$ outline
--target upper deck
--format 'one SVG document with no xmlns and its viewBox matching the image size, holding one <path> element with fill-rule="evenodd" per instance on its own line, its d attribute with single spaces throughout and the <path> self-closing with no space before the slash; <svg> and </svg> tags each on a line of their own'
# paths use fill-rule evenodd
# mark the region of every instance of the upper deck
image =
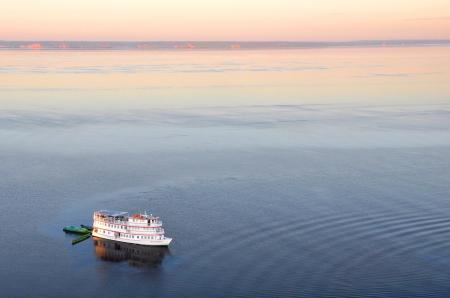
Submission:
<svg viewBox="0 0 450 298">
<path fill-rule="evenodd" d="M 103 210 L 95 211 L 93 217 L 94 221 L 99 221 L 111 224 L 125 225 L 130 226 L 153 227 L 158 227 L 162 226 L 162 222 L 158 217 L 144 213 L 144 214 L 137 213 L 130 216 L 128 212 L 115 211 Z"/>
</svg>

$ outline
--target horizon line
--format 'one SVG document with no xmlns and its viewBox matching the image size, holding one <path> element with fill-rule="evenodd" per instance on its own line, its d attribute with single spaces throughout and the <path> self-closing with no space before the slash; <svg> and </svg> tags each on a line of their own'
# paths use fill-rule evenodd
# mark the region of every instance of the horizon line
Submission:
<svg viewBox="0 0 450 298">
<path fill-rule="evenodd" d="M 165 51 L 176 50 L 265 50 L 298 49 L 358 47 L 374 47 L 378 48 L 387 47 L 416 47 L 439 46 L 450 46 L 450 39 L 393 39 L 389 40 L 363 40 L 341 41 L 94 41 L 90 40 L 84 41 L 41 41 L 37 40 L 23 41 L 0 41 L 0 51 L 9 50 L 76 50 L 80 51 L 87 50 L 161 50 Z"/>
<path fill-rule="evenodd" d="M 157 43 L 170 42 L 191 42 L 206 43 L 204 42 L 213 43 L 235 42 L 250 43 L 275 43 L 279 42 L 288 43 L 340 43 L 363 42 L 430 42 L 428 41 L 450 42 L 450 38 L 413 38 L 415 39 L 407 38 L 391 38 L 387 39 L 356 39 L 334 40 L 243 40 L 239 39 L 213 40 L 177 39 L 169 40 L 134 39 L 126 40 L 122 39 L 118 40 L 98 39 L 94 40 L 86 39 L 87 40 L 79 39 L 0 39 L 0 42 L 153 42 Z"/>
</svg>

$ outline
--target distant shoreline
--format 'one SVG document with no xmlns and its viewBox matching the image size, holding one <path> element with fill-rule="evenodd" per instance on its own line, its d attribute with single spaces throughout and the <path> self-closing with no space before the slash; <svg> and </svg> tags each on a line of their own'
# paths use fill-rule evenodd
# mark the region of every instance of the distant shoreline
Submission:
<svg viewBox="0 0 450 298">
<path fill-rule="evenodd" d="M 300 42 L 278 41 L 240 41 L 213 41 L 209 42 L 203 41 L 0 41 L 0 50 L 135 50 L 139 51 L 152 50 L 248 50 L 271 49 L 298 49 L 321 48 L 358 47 L 404 47 L 427 46 L 446 46 L 450 45 L 450 39 L 443 39 L 441 40 L 367 40 L 345 41 L 326 41 L 314 42 L 308 41 Z"/>
</svg>

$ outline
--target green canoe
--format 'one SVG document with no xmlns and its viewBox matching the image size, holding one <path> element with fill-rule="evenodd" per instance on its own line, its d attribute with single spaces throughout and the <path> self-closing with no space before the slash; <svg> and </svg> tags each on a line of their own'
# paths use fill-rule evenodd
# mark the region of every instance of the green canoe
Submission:
<svg viewBox="0 0 450 298">
<path fill-rule="evenodd" d="M 87 229 L 79 226 L 67 226 L 63 228 L 63 231 L 68 233 L 83 234 L 87 234 L 91 232 Z"/>
<path fill-rule="evenodd" d="M 72 245 L 74 245 L 87 239 L 92 236 L 90 235 L 92 234 L 87 234 L 83 235 L 76 239 L 72 240 Z"/>
</svg>

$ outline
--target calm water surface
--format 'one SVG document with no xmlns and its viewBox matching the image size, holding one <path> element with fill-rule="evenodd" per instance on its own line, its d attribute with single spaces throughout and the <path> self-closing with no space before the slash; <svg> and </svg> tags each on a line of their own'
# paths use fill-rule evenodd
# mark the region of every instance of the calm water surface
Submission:
<svg viewBox="0 0 450 298">
<path fill-rule="evenodd" d="M 1 196 L 0 297 L 91 297 L 96 296 L 215 297 L 448 297 L 450 282 L 450 47 L 402 47 L 394 48 L 351 48 L 227 51 L 0 51 L 0 192 Z M 72 237 L 60 231 L 64 225 L 89 223 L 95 209 L 146 210 L 163 217 L 167 236 L 175 238 L 169 249 L 142 247 L 93 239 L 71 246 Z"/>
</svg>

